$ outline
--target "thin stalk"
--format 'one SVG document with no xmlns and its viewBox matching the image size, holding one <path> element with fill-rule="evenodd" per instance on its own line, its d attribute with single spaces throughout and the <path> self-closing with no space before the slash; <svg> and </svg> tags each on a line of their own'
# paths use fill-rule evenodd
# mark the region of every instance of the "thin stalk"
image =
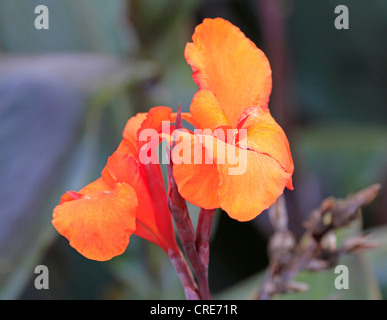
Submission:
<svg viewBox="0 0 387 320">
<path fill-rule="evenodd" d="M 196 233 L 196 249 L 204 269 L 204 276 L 207 282 L 207 283 L 204 289 L 208 291 L 205 294 L 210 297 L 209 291 L 208 276 L 209 254 L 209 241 L 215 209 L 206 209 L 202 208 L 200 211 L 199 216 Z"/>
<path fill-rule="evenodd" d="M 175 181 L 172 176 L 169 180 L 170 186 L 168 203 L 176 226 L 177 232 L 185 253 L 190 262 L 199 284 L 201 299 L 206 300 L 210 299 L 209 294 L 208 281 L 206 269 L 202 263 L 196 248 L 195 238 L 195 234 L 191 219 L 190 218 L 188 209 L 185 201 L 178 192 Z M 169 171 L 168 176 L 172 175 Z M 169 164 L 167 168 L 171 167 Z"/>
<path fill-rule="evenodd" d="M 197 287 L 192 274 L 183 256 L 180 251 L 178 252 L 171 250 L 168 251 L 168 256 L 170 260 L 177 272 L 179 278 L 184 290 L 185 296 L 187 300 L 200 300 L 200 298 Z"/>
<path fill-rule="evenodd" d="M 191 220 L 185 199 L 179 193 L 173 174 L 173 165 L 171 155 L 167 153 L 169 157 L 169 164 L 167 164 L 167 173 L 169 189 L 168 192 L 168 203 L 177 231 L 179 237 L 185 253 L 190 262 L 199 284 L 200 292 L 200 298 L 207 301 L 210 297 L 209 294 L 208 279 L 206 270 L 199 256 L 196 246 L 196 240 L 194 228 Z M 179 106 L 175 123 L 175 129 L 182 129 L 181 106 Z M 172 142 L 172 149 L 174 146 L 174 142 Z"/>
</svg>

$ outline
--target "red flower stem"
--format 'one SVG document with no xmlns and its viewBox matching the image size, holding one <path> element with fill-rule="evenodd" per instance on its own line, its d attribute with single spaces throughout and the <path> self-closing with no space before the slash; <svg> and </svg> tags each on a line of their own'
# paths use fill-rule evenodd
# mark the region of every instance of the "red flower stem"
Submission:
<svg viewBox="0 0 387 320">
<path fill-rule="evenodd" d="M 184 292 L 187 300 L 200 300 L 200 296 L 197 287 L 190 269 L 187 264 L 185 259 L 179 250 L 178 252 L 171 250 L 168 251 L 168 256 L 171 262 L 176 270 L 181 283 L 184 289 Z"/>
<path fill-rule="evenodd" d="M 171 173 L 172 165 L 168 165 L 169 197 L 168 201 L 173 218 L 176 226 L 177 232 L 185 253 L 190 262 L 194 272 L 198 280 L 200 289 L 200 298 L 204 300 L 209 300 L 209 292 L 207 274 L 204 265 L 203 265 L 196 249 L 195 238 L 195 234 L 192 222 L 190 218 L 188 209 L 184 198 L 182 198 L 177 189 L 175 181 Z"/>
<path fill-rule="evenodd" d="M 196 249 L 204 269 L 204 272 L 207 283 L 207 289 L 209 290 L 208 277 L 209 253 L 209 241 L 215 209 L 207 209 L 201 208 L 199 215 L 197 227 L 196 232 Z M 209 291 L 208 292 L 205 294 L 209 296 Z"/>
<path fill-rule="evenodd" d="M 173 165 L 171 155 L 167 153 L 167 157 L 169 157 L 169 164 L 167 164 L 167 174 L 169 190 L 168 191 L 168 204 L 174 221 L 176 226 L 177 232 L 185 253 L 190 262 L 199 284 L 200 292 L 200 298 L 204 300 L 209 300 L 209 294 L 208 279 L 206 269 L 202 263 L 196 248 L 195 238 L 195 233 L 192 222 L 190 218 L 188 208 L 185 200 L 179 193 L 173 174 Z M 183 127 L 181 115 L 181 105 L 179 104 L 178 110 L 175 123 L 175 130 L 181 129 Z M 172 149 L 174 146 L 174 140 L 172 143 Z"/>
</svg>

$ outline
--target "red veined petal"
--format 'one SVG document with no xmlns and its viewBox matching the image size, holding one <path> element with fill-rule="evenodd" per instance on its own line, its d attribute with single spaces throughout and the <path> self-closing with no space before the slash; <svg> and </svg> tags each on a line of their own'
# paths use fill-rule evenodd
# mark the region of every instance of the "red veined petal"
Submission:
<svg viewBox="0 0 387 320">
<path fill-rule="evenodd" d="M 257 152 L 269 155 L 279 163 L 287 173 L 293 175 L 294 166 L 287 137 L 282 129 L 271 116 L 268 109 L 256 108 L 250 108 L 248 116 L 244 120 L 243 128 L 247 130 L 246 140 L 239 140 L 239 145 L 246 147 Z M 291 179 L 288 187 L 292 188 Z"/>
<path fill-rule="evenodd" d="M 217 165 L 221 173 L 220 184 L 218 192 L 220 207 L 227 212 L 230 217 L 239 221 L 248 221 L 253 219 L 263 211 L 271 206 L 282 193 L 290 178 L 290 174 L 285 171 L 276 160 L 267 155 L 258 153 L 250 150 L 239 149 L 239 157 L 246 157 L 247 162 L 246 165 L 247 170 L 238 174 L 230 175 L 230 169 L 236 169 L 237 165 L 227 162 L 223 165 Z"/>
<path fill-rule="evenodd" d="M 172 216 L 169 209 L 167 195 L 165 191 L 164 181 L 158 177 L 159 173 L 159 166 L 150 164 L 144 166 L 147 179 L 147 187 L 154 209 L 155 221 L 157 233 L 156 235 L 163 249 L 168 253 L 168 250 L 171 249 L 177 253 L 179 250 L 176 241 L 174 229 L 172 221 Z M 144 210 L 138 213 L 138 221 L 143 220 L 147 217 L 148 213 Z M 144 216 L 144 219 L 141 217 Z"/>
</svg>

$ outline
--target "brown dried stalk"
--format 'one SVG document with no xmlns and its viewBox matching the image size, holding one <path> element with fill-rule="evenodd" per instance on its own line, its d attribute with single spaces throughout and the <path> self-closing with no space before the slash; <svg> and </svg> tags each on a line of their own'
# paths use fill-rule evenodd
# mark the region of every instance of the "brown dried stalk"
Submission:
<svg viewBox="0 0 387 320">
<path fill-rule="evenodd" d="M 338 200 L 331 197 L 323 200 L 319 208 L 312 211 L 304 225 L 306 231 L 298 242 L 288 228 L 288 218 L 284 198 L 280 197 L 277 201 L 269 210 L 269 217 L 275 231 L 269 241 L 269 253 L 270 263 L 262 287 L 256 299 L 270 299 L 273 295 L 308 290 L 308 285 L 301 283 L 293 282 L 294 277 L 302 270 L 320 271 L 335 266 L 343 253 L 354 252 L 376 247 L 378 244 L 367 241 L 363 235 L 345 240 L 341 247 L 337 248 L 335 236 L 333 231 L 346 226 L 352 221 L 360 218 L 359 209 L 373 201 L 381 187 L 378 183 L 370 186 L 347 198 Z"/>
</svg>

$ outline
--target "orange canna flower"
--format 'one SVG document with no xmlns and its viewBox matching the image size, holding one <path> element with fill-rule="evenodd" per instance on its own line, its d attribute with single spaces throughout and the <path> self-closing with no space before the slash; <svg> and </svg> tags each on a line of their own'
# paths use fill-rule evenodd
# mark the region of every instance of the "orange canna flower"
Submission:
<svg viewBox="0 0 387 320">
<path fill-rule="evenodd" d="M 174 149 L 171 156 L 174 162 L 173 173 L 180 194 L 189 202 L 206 209 L 223 208 L 229 216 L 240 221 L 247 221 L 254 218 L 271 205 L 282 194 L 285 187 L 292 189 L 292 175 L 294 167 L 287 137 L 281 128 L 270 115 L 268 104 L 272 86 L 271 70 L 269 62 L 263 52 L 236 27 L 226 20 L 218 19 L 206 19 L 196 27 L 193 37 L 193 42 L 186 45 L 185 57 L 193 72 L 193 79 L 200 89 L 194 96 L 190 107 L 191 123 L 204 132 L 194 134 L 180 142 L 180 147 Z M 179 156 L 179 152 L 185 147 L 192 148 L 191 161 L 175 163 Z M 235 163 L 234 159 L 244 159 L 246 163 L 246 171 L 230 173 L 235 169 L 241 164 Z M 197 154 L 204 155 L 214 161 L 210 163 L 199 163 L 194 161 Z M 219 134 L 223 132 L 231 132 L 231 135 Z M 210 143 L 204 144 L 205 138 Z"/>
<path fill-rule="evenodd" d="M 134 189 L 126 183 L 118 184 L 112 188 L 105 182 L 103 178 L 99 178 L 82 189 L 78 192 L 71 191 L 66 193 L 62 196 L 59 204 L 54 209 L 52 222 L 57 231 L 68 239 L 71 246 L 75 248 L 81 254 L 90 259 L 102 261 L 109 259 L 124 252 L 129 242 L 129 238 L 136 228 L 136 220 L 135 216 L 138 203 Z"/>
<path fill-rule="evenodd" d="M 158 245 L 167 253 L 171 250 L 175 252 L 179 252 L 175 237 L 171 216 L 167 202 L 167 197 L 164 187 L 160 167 L 157 163 L 143 164 L 139 161 L 138 136 L 139 129 L 148 126 L 157 129 L 159 125 L 158 119 L 164 118 L 169 108 L 159 107 L 154 109 L 149 114 L 141 113 L 129 119 L 123 132 L 123 139 L 115 152 L 109 158 L 100 178 L 86 186 L 78 192 L 70 191 L 62 196 L 60 202 L 54 209 L 52 223 L 59 233 L 67 238 L 72 246 L 80 253 L 90 259 L 104 261 L 123 253 L 129 243 L 130 236 L 134 234 Z"/>
</svg>

